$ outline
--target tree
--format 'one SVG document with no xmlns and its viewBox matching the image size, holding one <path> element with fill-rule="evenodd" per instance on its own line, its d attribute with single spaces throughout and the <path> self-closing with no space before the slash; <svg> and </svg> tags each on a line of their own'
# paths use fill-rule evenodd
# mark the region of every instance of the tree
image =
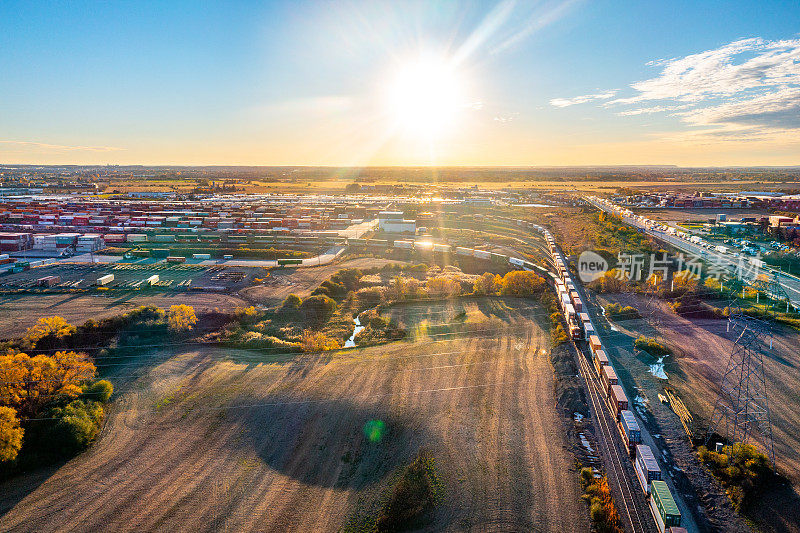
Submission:
<svg viewBox="0 0 800 533">
<path fill-rule="evenodd" d="M 306 331 L 301 338 L 301 346 L 303 351 L 309 353 L 340 349 L 341 345 L 338 340 L 329 337 L 321 332 L 313 333 Z"/>
<path fill-rule="evenodd" d="M 331 318 L 338 307 L 334 299 L 324 295 L 312 295 L 305 299 L 300 306 L 300 310 L 304 317 L 310 322 L 314 324 L 322 324 Z"/>
<path fill-rule="evenodd" d="M 57 397 L 75 398 L 83 392 L 79 385 L 95 375 L 96 367 L 83 353 L 60 351 L 51 356 L 39 355 L 32 358 L 24 353 L 11 354 L 0 356 L 0 403 L 7 406 L 15 407 L 24 416 L 32 416 L 48 403 Z"/>
<path fill-rule="evenodd" d="M 290 293 L 283 301 L 281 307 L 282 310 L 295 310 L 299 308 L 302 302 L 302 299 L 294 293 Z"/>
<path fill-rule="evenodd" d="M 40 318 L 35 325 L 28 329 L 23 338 L 23 345 L 27 347 L 35 347 L 39 341 L 47 337 L 51 337 L 55 340 L 59 340 L 65 337 L 73 334 L 76 330 L 75 326 L 70 325 L 65 319 L 59 316 L 48 317 Z"/>
<path fill-rule="evenodd" d="M 193 307 L 182 304 L 180 305 L 174 305 L 169 308 L 167 315 L 168 327 L 170 331 L 179 332 L 191 330 L 197 322 L 197 318 Z"/>
<path fill-rule="evenodd" d="M 491 295 L 496 294 L 499 290 L 503 279 L 498 275 L 493 274 L 489 272 L 486 272 L 474 281 L 474 292 L 479 295 Z"/>
<path fill-rule="evenodd" d="M 544 279 L 540 276 L 533 272 L 527 271 L 510 271 L 502 279 L 501 290 L 501 294 L 508 296 L 525 297 L 531 296 L 540 292 L 544 289 L 545 283 Z"/>
<path fill-rule="evenodd" d="M 425 285 L 428 296 L 435 297 L 440 297 L 451 298 L 459 295 L 461 290 L 460 283 L 453 279 L 445 276 L 437 276 L 439 277 L 428 278 Z"/>
<path fill-rule="evenodd" d="M 83 395 L 88 397 L 90 400 L 94 400 L 103 403 L 107 403 L 113 393 L 113 386 L 108 380 L 99 380 L 92 384 L 84 387 Z"/>
<path fill-rule="evenodd" d="M 0 407 L 0 462 L 11 461 L 15 459 L 22 446 L 24 431 L 21 426 L 15 410 L 9 407 Z"/>
</svg>

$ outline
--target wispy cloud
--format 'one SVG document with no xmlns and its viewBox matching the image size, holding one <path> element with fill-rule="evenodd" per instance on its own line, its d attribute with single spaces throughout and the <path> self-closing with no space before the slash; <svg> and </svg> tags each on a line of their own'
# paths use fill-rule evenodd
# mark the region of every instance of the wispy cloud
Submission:
<svg viewBox="0 0 800 533">
<path fill-rule="evenodd" d="M 655 77 L 630 84 L 635 94 L 606 101 L 601 105 L 606 108 L 623 108 L 615 113 L 621 116 L 631 116 L 660 113 L 670 113 L 696 129 L 692 134 L 693 138 L 704 135 L 717 139 L 740 140 L 749 138 L 759 140 L 776 138 L 782 135 L 796 135 L 800 125 L 800 39 L 792 39 L 769 41 L 759 37 L 738 40 L 710 50 L 677 58 L 653 60 L 646 65 L 660 68 L 661 72 Z M 557 108 L 599 100 L 595 94 L 571 98 L 558 98 L 550 101 Z M 625 109 L 639 103 L 639 107 Z"/>
<path fill-rule="evenodd" d="M 581 104 L 596 100 L 600 100 L 613 98 L 617 92 L 616 90 L 612 90 L 593 94 L 582 95 L 569 98 L 556 98 L 550 100 L 550 105 L 561 108 L 579 104 Z"/>
<path fill-rule="evenodd" d="M 32 141 L 6 140 L 0 140 L 0 144 L 7 145 L 25 147 L 30 147 L 48 151 L 55 151 L 59 152 L 72 151 L 103 152 L 108 152 L 125 150 L 125 148 L 106 146 L 102 146 L 64 145 L 47 143 Z"/>
</svg>

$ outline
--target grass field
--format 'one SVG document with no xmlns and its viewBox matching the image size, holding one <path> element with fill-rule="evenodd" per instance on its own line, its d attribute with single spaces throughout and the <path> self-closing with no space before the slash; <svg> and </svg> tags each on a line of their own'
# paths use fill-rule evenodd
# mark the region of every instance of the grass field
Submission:
<svg viewBox="0 0 800 533">
<path fill-rule="evenodd" d="M 462 335 L 448 341 L 428 334 L 413 341 L 331 354 L 265 361 L 254 352 L 211 349 L 143 354 L 136 365 L 118 370 L 119 393 L 100 440 L 87 452 L 57 470 L 19 478 L 0 486 L 0 528 L 4 531 L 63 530 L 79 522 L 84 530 L 335 531 L 372 513 L 395 473 L 423 448 L 435 457 L 445 488 L 443 501 L 429 518 L 427 529 L 450 531 L 587 531 L 585 506 L 580 500 L 572 454 L 568 451 L 561 420 L 554 407 L 552 371 L 547 358 L 549 338 L 532 319 L 541 310 L 534 306 L 486 301 L 464 303 L 471 324 L 492 326 L 491 334 Z M 370 420 L 382 420 L 385 428 L 379 440 L 366 439 L 363 429 Z M 412 305 L 392 311 L 415 322 L 421 311 Z M 450 307 L 426 305 L 426 316 L 449 316 Z"/>
</svg>

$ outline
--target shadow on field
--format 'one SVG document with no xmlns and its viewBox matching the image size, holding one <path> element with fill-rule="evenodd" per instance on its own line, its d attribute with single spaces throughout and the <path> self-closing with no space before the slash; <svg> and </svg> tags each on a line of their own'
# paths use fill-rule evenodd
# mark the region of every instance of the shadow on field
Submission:
<svg viewBox="0 0 800 533">
<path fill-rule="evenodd" d="M 416 427 L 408 420 L 390 413 L 387 407 L 380 405 L 370 406 L 358 405 L 348 400 L 294 400 L 277 397 L 270 400 L 274 405 L 259 407 L 250 413 L 245 422 L 252 444 L 263 461 L 278 472 L 304 483 L 320 486 L 359 489 L 381 480 L 400 466 L 408 463 L 421 446 L 435 449 L 439 448 L 433 435 L 424 428 Z"/>
</svg>

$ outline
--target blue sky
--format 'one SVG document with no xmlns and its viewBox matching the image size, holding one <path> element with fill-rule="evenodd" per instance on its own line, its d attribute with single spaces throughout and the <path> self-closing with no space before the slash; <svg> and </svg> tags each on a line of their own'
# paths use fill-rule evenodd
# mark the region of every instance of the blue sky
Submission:
<svg viewBox="0 0 800 533">
<path fill-rule="evenodd" d="M 780 165 L 800 164 L 800 2 L 623 2 L 578 0 L 525 2 L 116 2 L 5 2 L 0 5 L 0 163 L 284 164 L 335 165 L 368 164 L 562 165 L 585 164 Z M 436 62 L 420 79 L 403 79 L 415 96 L 387 98 L 387 89 L 422 58 Z M 418 122 L 397 128 L 410 115 Z M 438 89 L 458 85 L 451 95 Z"/>
</svg>

